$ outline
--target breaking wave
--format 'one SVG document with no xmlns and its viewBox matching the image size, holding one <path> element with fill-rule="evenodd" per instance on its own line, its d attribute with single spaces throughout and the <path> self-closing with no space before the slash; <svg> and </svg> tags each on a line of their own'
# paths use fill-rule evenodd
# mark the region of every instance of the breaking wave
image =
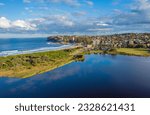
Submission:
<svg viewBox="0 0 150 115">
<path fill-rule="evenodd" d="M 3 51 L 0 52 L 0 56 L 8 56 L 12 55 L 25 54 L 33 53 L 38 52 L 50 51 L 55 50 L 63 49 L 68 48 L 72 46 L 74 46 L 70 44 L 68 45 L 64 45 L 57 47 L 45 47 L 34 49 L 21 51 L 17 50 Z"/>
</svg>

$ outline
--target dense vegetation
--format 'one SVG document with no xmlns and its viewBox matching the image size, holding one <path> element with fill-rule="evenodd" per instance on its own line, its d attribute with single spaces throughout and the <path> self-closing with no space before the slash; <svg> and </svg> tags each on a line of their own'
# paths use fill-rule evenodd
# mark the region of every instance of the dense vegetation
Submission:
<svg viewBox="0 0 150 115">
<path fill-rule="evenodd" d="M 29 77 L 43 72 L 48 71 L 63 65 L 67 63 L 69 63 L 75 60 L 76 60 L 74 54 L 75 52 L 79 50 L 79 48 L 76 48 L 72 49 L 65 50 L 53 51 L 45 52 L 29 54 L 18 55 L 14 56 L 0 57 L 0 76 L 21 77 Z M 77 59 L 78 61 L 78 58 Z"/>
</svg>

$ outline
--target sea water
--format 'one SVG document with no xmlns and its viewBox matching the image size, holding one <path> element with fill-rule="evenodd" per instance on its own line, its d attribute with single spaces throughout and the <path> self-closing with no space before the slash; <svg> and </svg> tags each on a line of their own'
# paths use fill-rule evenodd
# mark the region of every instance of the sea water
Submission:
<svg viewBox="0 0 150 115">
<path fill-rule="evenodd" d="M 6 56 L 10 55 L 23 54 L 37 52 L 39 52 L 53 50 L 59 49 L 66 48 L 70 46 L 71 46 L 71 44 L 67 45 L 64 45 L 56 43 L 49 42 L 48 43 L 47 38 L 6 38 L 8 39 L 4 38 L 6 39 L 0 39 L 0 56 Z"/>
</svg>

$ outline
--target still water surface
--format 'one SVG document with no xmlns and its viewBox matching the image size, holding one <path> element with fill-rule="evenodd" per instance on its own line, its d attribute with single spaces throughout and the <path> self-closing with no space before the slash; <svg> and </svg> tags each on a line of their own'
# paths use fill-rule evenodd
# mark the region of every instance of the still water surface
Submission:
<svg viewBox="0 0 150 115">
<path fill-rule="evenodd" d="M 0 97 L 56 97 L 63 97 L 61 98 L 70 97 L 94 97 L 98 98 L 103 97 L 129 97 L 133 98 L 138 97 L 150 97 L 150 58 L 130 56 L 123 56 L 119 55 L 115 56 L 107 55 L 86 55 L 84 62 L 75 62 L 45 73 L 40 75 L 32 76 L 34 77 L 24 79 L 12 78 L 0 78 Z"/>
</svg>

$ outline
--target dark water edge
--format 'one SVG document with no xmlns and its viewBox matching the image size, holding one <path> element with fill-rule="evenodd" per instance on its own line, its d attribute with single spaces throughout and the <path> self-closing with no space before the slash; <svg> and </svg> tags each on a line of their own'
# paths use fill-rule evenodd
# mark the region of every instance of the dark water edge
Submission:
<svg viewBox="0 0 150 115">
<path fill-rule="evenodd" d="M 0 78 L 0 97 L 11 98 L 68 98 L 150 98 L 150 58 L 146 57 L 127 56 L 119 55 L 114 56 L 110 55 L 96 55 L 86 55 L 84 62 L 75 62 L 45 73 L 43 74 L 37 75 L 30 78 L 23 79 L 15 78 Z"/>
</svg>

